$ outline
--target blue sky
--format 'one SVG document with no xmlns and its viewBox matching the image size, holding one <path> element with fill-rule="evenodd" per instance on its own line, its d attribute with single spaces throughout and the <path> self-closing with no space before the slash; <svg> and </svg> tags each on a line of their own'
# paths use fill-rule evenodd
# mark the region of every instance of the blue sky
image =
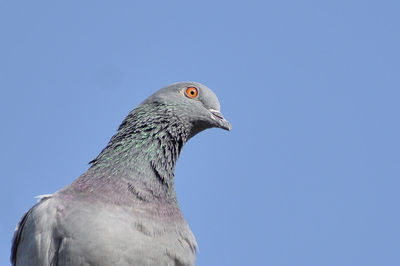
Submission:
<svg viewBox="0 0 400 266">
<path fill-rule="evenodd" d="M 2 214 L 0 240 L 0 265 L 8 265 L 11 237 L 16 224 L 24 212 L 35 203 L 34 196 L 54 192 L 68 184 L 86 170 L 89 162 L 101 151 L 127 113 L 157 89 L 175 81 L 190 80 L 204 83 L 218 94 L 223 114 L 234 125 L 231 132 L 214 129 L 203 132 L 188 142 L 184 148 L 176 169 L 176 188 L 182 210 L 199 243 L 197 265 L 302 265 L 306 266 L 355 265 L 400 265 L 400 216 L 399 212 L 400 142 L 399 109 L 400 89 L 400 33 L 399 3 L 395 1 L 133 1 L 16 1 L 0 0 L 0 117 L 2 124 L 0 134 L 1 187 L 0 198 Z"/>
</svg>

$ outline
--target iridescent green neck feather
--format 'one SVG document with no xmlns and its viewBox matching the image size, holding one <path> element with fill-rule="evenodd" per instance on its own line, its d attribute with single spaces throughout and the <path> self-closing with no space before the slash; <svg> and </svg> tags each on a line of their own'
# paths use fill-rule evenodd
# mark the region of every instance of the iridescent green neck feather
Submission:
<svg viewBox="0 0 400 266">
<path fill-rule="evenodd" d="M 87 174 L 92 178 L 96 179 L 113 178 L 128 182 L 131 192 L 144 199 L 150 200 L 153 197 L 166 197 L 175 199 L 174 180 L 174 173 L 175 165 L 181 150 L 190 133 L 190 124 L 185 122 L 176 113 L 173 105 L 169 105 L 153 103 L 151 104 L 142 104 L 131 112 L 125 119 L 120 126 L 117 133 L 113 136 L 108 144 L 98 156 L 98 157 L 91 161 L 92 165 Z"/>
</svg>

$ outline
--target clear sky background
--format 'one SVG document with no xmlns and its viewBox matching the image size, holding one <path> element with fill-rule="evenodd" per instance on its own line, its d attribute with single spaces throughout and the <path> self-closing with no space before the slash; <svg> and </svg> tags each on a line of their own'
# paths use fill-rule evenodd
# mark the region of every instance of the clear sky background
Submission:
<svg viewBox="0 0 400 266">
<path fill-rule="evenodd" d="M 309 266 L 400 265 L 400 126 L 399 122 L 400 108 L 400 5 L 398 1 L 135 1 L 0 1 L 0 120 L 1 204 L 0 265 L 8 265 L 13 231 L 22 214 L 36 202 L 34 196 L 54 192 L 71 182 L 88 168 L 88 162 L 101 151 L 127 113 L 156 90 L 175 81 L 190 80 L 204 83 L 218 95 L 223 113 L 233 126 L 232 132 L 213 129 L 203 132 L 189 141 L 184 148 L 176 169 L 176 189 L 182 210 L 199 243 L 197 265 L 256 265 Z"/>
</svg>

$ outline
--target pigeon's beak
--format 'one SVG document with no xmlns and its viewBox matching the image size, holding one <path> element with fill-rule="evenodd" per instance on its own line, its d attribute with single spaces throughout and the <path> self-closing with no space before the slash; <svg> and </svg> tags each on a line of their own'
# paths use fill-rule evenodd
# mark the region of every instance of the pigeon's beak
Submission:
<svg viewBox="0 0 400 266">
<path fill-rule="evenodd" d="M 230 122 L 225 119 L 220 111 L 212 109 L 209 109 L 209 110 L 211 114 L 211 118 L 216 122 L 217 126 L 217 127 L 230 131 L 232 127 L 230 123 Z"/>
</svg>

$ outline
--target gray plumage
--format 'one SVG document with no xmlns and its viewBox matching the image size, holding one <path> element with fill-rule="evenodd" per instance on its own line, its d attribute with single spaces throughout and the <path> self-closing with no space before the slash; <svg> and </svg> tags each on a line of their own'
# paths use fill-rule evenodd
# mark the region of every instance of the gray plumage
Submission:
<svg viewBox="0 0 400 266">
<path fill-rule="evenodd" d="M 214 93 L 204 85 L 193 82 L 179 82 L 166 87 L 158 91 L 129 113 L 107 145 L 91 163 L 91 167 L 71 184 L 51 195 L 45 196 L 24 215 L 17 227 L 13 239 L 11 260 L 13 265 L 194 265 L 197 243 L 179 208 L 174 187 L 174 167 L 185 141 L 206 128 L 217 127 L 230 130 L 232 126 L 221 116 L 219 102 Z M 185 93 L 188 87 L 198 91 L 198 95 Z"/>
</svg>

